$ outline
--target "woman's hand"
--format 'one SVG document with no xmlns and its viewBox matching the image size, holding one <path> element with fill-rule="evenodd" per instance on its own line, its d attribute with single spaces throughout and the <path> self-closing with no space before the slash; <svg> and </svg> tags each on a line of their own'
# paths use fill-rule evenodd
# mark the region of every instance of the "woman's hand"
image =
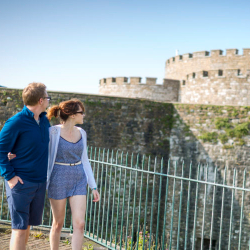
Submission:
<svg viewBox="0 0 250 250">
<path fill-rule="evenodd" d="M 94 197 L 93 202 L 98 202 L 100 200 L 100 196 L 98 191 L 95 189 L 94 190 L 93 188 L 92 193 Z"/>
<path fill-rule="evenodd" d="M 9 160 L 9 161 L 15 158 L 16 156 L 16 154 L 12 154 L 10 151 L 7 156 Z"/>
</svg>

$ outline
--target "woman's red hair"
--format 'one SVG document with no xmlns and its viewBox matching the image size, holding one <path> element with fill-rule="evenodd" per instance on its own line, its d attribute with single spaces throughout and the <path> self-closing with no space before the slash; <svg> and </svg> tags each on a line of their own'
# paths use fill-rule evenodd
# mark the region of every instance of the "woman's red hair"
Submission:
<svg viewBox="0 0 250 250">
<path fill-rule="evenodd" d="M 59 105 L 56 105 L 52 107 L 48 110 L 47 117 L 50 121 L 52 117 L 60 117 L 61 120 L 65 122 L 71 114 L 72 115 L 73 115 L 81 108 L 84 113 L 85 109 L 85 108 L 83 104 L 80 100 L 76 99 L 72 99 L 70 100 L 61 102 Z"/>
</svg>

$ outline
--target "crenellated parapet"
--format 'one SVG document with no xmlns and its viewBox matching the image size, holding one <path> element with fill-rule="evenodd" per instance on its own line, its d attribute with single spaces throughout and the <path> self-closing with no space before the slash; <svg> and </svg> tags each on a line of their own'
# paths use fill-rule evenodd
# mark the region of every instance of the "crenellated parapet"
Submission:
<svg viewBox="0 0 250 250">
<path fill-rule="evenodd" d="M 237 81 L 237 80 L 242 79 L 248 79 L 250 75 L 250 70 L 247 70 L 244 75 L 240 69 L 228 69 L 224 70 L 220 69 L 218 70 L 214 70 L 193 72 L 189 74 L 186 75 L 186 79 L 185 80 L 187 83 L 193 79 L 208 79 L 208 78 L 215 81 L 217 77 L 219 79 L 228 78 L 231 80 L 233 79 Z"/>
<path fill-rule="evenodd" d="M 180 101 L 183 103 L 208 104 L 227 105 L 250 105 L 250 69 L 243 75 L 239 69 L 227 69 L 225 70 L 217 70 L 203 71 L 193 72 L 186 75 L 186 80 L 181 81 L 181 92 Z"/>
<path fill-rule="evenodd" d="M 166 61 L 165 70 L 165 78 L 171 78 L 173 79 L 184 80 L 185 76 L 193 72 L 216 70 L 237 69 L 241 70 L 242 74 L 246 74 L 246 73 L 250 68 L 250 48 L 245 48 L 247 49 L 243 49 L 243 53 L 239 54 L 239 49 L 227 49 L 225 53 L 221 50 L 201 51 L 179 55 L 171 58 Z"/>
<path fill-rule="evenodd" d="M 141 82 L 142 78 L 140 77 L 111 77 L 109 78 L 104 78 L 100 80 L 99 90 L 99 94 L 104 95 L 113 96 L 117 96 L 129 98 L 140 98 L 166 102 L 177 102 L 179 97 L 180 82 L 172 79 L 164 79 L 163 84 L 157 84 L 157 78 L 146 77 L 146 82 L 144 83 Z"/>
<path fill-rule="evenodd" d="M 100 79 L 99 94 L 103 95 L 124 97 L 129 98 L 141 98 L 165 102 L 174 102 L 225 105 L 250 105 L 250 48 L 244 50 L 241 55 L 238 49 L 228 49 L 224 52 L 221 50 L 201 51 L 174 56 L 166 61 L 166 65 L 165 78 L 162 84 L 157 84 L 157 78 L 147 77 L 144 83 L 141 77 L 112 77 Z"/>
<path fill-rule="evenodd" d="M 100 81 L 100 85 L 125 85 L 123 84 L 132 85 L 141 85 L 139 84 L 148 85 L 156 85 L 157 78 L 147 77 L 146 78 L 146 83 L 141 83 L 141 77 L 111 77 L 109 78 L 102 78 Z"/>
<path fill-rule="evenodd" d="M 217 57 L 228 58 L 234 56 L 245 59 L 246 57 L 250 58 L 250 48 L 245 48 L 247 49 L 243 49 L 243 54 L 241 55 L 239 55 L 239 50 L 237 49 L 226 49 L 226 53 L 224 54 L 223 55 L 223 50 L 218 50 L 204 51 L 200 51 L 191 53 L 187 53 L 182 55 L 178 55 L 167 60 L 166 64 L 171 64 L 171 62 L 176 62 L 180 61 L 182 62 L 184 60 L 196 58 L 204 58 L 206 59 L 212 57 L 216 57 L 217 60 L 219 58 Z"/>
</svg>

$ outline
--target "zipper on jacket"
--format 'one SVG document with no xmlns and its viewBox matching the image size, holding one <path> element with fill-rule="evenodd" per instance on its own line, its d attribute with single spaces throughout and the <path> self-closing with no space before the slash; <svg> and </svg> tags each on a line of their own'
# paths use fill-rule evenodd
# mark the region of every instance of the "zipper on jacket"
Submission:
<svg viewBox="0 0 250 250">
<path fill-rule="evenodd" d="M 33 116 L 34 121 L 39 128 L 39 129 L 41 136 L 42 140 L 41 138 L 41 142 L 44 142 L 44 139 L 43 136 L 44 138 L 42 128 L 43 127 L 45 126 L 41 126 L 41 118 L 38 125 L 38 123 Z M 44 134 L 45 136 L 45 133 Z"/>
</svg>

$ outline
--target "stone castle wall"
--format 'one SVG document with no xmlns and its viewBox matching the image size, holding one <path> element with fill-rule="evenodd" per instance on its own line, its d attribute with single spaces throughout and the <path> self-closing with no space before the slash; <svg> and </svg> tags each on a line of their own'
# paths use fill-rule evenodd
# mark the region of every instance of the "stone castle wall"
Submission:
<svg viewBox="0 0 250 250">
<path fill-rule="evenodd" d="M 72 98 L 77 98 L 84 103 L 86 110 L 86 115 L 82 126 L 87 132 L 89 145 L 96 147 L 106 148 L 144 154 L 156 156 L 157 155 L 167 157 L 169 150 L 169 142 L 167 139 L 169 136 L 169 123 L 165 123 L 164 121 L 171 118 L 173 106 L 170 104 L 153 103 L 147 100 L 140 100 L 115 97 L 109 97 L 94 95 L 75 93 L 68 93 L 48 91 L 48 95 L 52 97 L 51 106 Z M 22 109 L 23 105 L 22 98 L 22 90 L 4 88 L 0 88 L 0 131 L 6 120 Z M 52 119 L 52 125 L 60 121 Z M 164 116 L 160 117 L 163 112 Z"/>
<path fill-rule="evenodd" d="M 238 75 L 238 70 L 224 70 L 222 76 L 218 76 L 218 70 L 214 70 L 206 71 L 208 76 L 204 76 L 204 71 L 196 72 L 187 75 L 187 80 L 184 82 L 182 81 L 180 93 L 180 102 L 185 103 L 208 104 L 231 105 L 238 105 L 242 106 L 246 105 L 250 105 L 250 73 L 245 75 Z"/>
<path fill-rule="evenodd" d="M 180 82 L 175 80 L 168 79 L 164 79 L 164 83 L 160 85 L 161 84 L 156 84 L 156 78 L 146 78 L 146 83 L 141 83 L 141 77 L 131 77 L 129 82 L 127 77 L 117 77 L 115 78 L 105 78 L 100 80 L 99 93 L 101 95 L 114 96 L 130 98 L 139 98 L 148 99 L 156 101 L 167 102 L 177 102 L 179 97 Z"/>
<path fill-rule="evenodd" d="M 131 77 L 129 82 L 127 77 L 105 78 L 100 80 L 99 94 L 103 95 L 133 98 L 143 98 L 156 101 L 167 102 L 195 103 L 221 105 L 249 105 L 250 94 L 249 90 L 250 60 L 250 49 L 243 49 L 243 54 L 240 56 L 237 49 L 227 49 L 224 56 L 222 50 L 202 51 L 189 54 L 180 55 L 170 58 L 166 62 L 164 83 L 162 85 L 156 84 L 156 78 L 146 78 L 146 83 L 142 85 L 140 77 Z"/>
<path fill-rule="evenodd" d="M 235 153 L 224 149 L 223 146 L 229 144 L 236 149 L 245 157 L 241 165 L 242 169 L 250 165 L 250 135 L 244 134 L 241 140 L 244 139 L 244 144 L 238 145 L 238 137 L 232 138 L 228 137 L 229 141 L 223 144 L 218 140 L 219 136 L 227 132 L 224 128 L 216 129 L 216 119 L 228 118 L 227 128 L 249 122 L 250 110 L 250 106 L 223 106 L 207 105 L 161 103 L 147 100 L 143 100 L 124 98 L 75 93 L 48 91 L 48 95 L 52 97 L 51 106 L 72 98 L 77 98 L 84 103 L 86 110 L 86 116 L 82 126 L 86 131 L 88 135 L 88 143 L 92 146 L 137 153 L 141 153 L 153 156 L 162 156 L 166 158 L 181 159 L 190 160 L 199 162 L 209 157 L 209 162 L 217 162 L 219 159 L 224 165 L 228 162 L 229 156 L 228 152 L 232 152 L 232 160 Z M 4 88 L 0 88 L 0 131 L 6 120 L 21 110 L 23 106 L 22 97 L 22 90 Z M 217 135 L 216 144 L 213 142 L 203 142 L 199 137 L 206 133 L 211 133 L 216 131 Z M 180 151 L 176 150 L 181 146 L 190 145 L 191 142 L 193 145 Z M 229 165 L 239 166 L 237 161 L 231 160 Z M 211 152 L 204 158 L 204 153 L 214 149 L 217 150 Z M 177 132 L 181 135 L 172 137 L 173 131 Z M 208 147 L 210 150 L 201 151 L 201 147 L 204 148 Z M 52 119 L 52 124 L 59 122 Z M 173 147 L 174 144 L 178 144 L 178 148 Z"/>
<path fill-rule="evenodd" d="M 224 56 L 222 50 L 203 51 L 185 54 L 176 56 L 171 58 L 166 61 L 165 68 L 165 78 L 182 80 L 186 80 L 186 76 L 191 73 L 194 72 L 218 70 L 234 69 L 236 70 L 240 69 L 240 74 L 245 75 L 250 68 L 250 49 L 243 49 L 243 55 L 239 55 L 237 49 L 227 49 Z"/>
</svg>

